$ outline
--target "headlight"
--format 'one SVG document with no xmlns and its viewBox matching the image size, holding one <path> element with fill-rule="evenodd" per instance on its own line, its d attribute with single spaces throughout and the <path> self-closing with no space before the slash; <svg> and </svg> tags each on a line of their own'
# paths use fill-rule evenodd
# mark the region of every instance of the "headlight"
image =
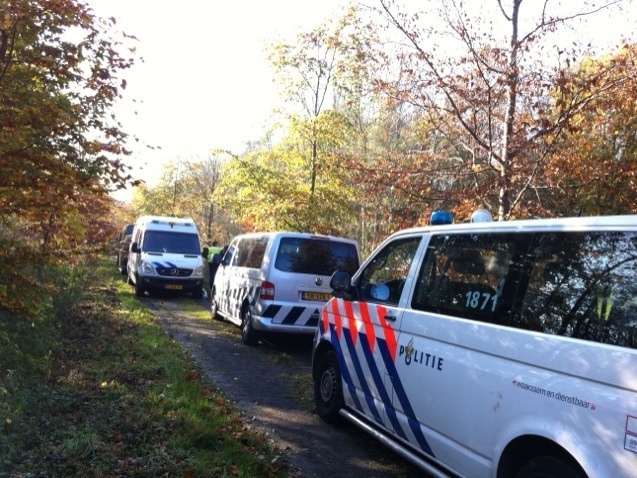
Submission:
<svg viewBox="0 0 637 478">
<path fill-rule="evenodd" d="M 142 261 L 140 268 L 141 274 L 144 275 L 156 275 L 156 270 L 154 266 L 150 263 L 148 262 Z"/>
<path fill-rule="evenodd" d="M 195 268 L 193 272 L 193 276 L 198 277 L 202 277 L 203 275 L 203 266 L 199 266 Z"/>
</svg>

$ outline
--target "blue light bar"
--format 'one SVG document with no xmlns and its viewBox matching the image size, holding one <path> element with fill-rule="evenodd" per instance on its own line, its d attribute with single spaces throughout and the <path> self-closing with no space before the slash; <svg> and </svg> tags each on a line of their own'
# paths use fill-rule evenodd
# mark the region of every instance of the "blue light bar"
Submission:
<svg viewBox="0 0 637 478">
<path fill-rule="evenodd" d="M 435 210 L 432 214 L 430 220 L 430 225 L 436 225 L 453 224 L 453 215 L 450 211 Z"/>
</svg>

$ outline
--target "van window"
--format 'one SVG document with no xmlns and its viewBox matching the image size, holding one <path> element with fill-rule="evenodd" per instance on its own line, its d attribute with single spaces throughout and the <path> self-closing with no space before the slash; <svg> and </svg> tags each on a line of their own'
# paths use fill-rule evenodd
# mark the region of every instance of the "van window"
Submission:
<svg viewBox="0 0 637 478">
<path fill-rule="evenodd" d="M 147 252 L 173 253 L 180 254 L 200 254 L 200 248 L 198 234 L 162 231 L 146 230 L 144 237 L 143 250 Z"/>
<path fill-rule="evenodd" d="M 222 264 L 225 266 L 234 265 L 235 265 L 236 261 L 237 260 L 235 260 L 233 264 L 233 259 L 236 259 L 235 251 L 236 249 L 236 241 L 237 243 L 236 239 L 228 248 L 222 259 Z"/>
<path fill-rule="evenodd" d="M 531 237 L 523 234 L 459 234 L 457 235 L 435 235 L 431 237 L 424 262 L 420 272 L 412 304 L 414 309 L 451 315 L 456 317 L 491 322 L 501 322 L 510 316 L 510 305 L 516 292 L 520 269 L 523 265 L 521 259 Z"/>
<path fill-rule="evenodd" d="M 591 233 L 555 233 L 537 234 L 532 253 L 534 260 L 521 313 L 515 316 L 516 325 L 543 332 L 633 348 L 637 348 L 637 234 L 617 232 L 595 232 Z"/>
<path fill-rule="evenodd" d="M 136 232 L 134 229 L 134 237 L 132 238 L 132 242 L 136 242 L 139 246 L 140 244 L 142 234 L 142 230 L 141 229 L 137 229 Z"/>
<path fill-rule="evenodd" d="M 400 299 L 404 285 L 422 237 L 421 236 L 395 240 L 386 246 L 378 253 L 361 274 L 358 284 L 359 296 L 362 301 L 382 302 L 391 305 L 397 305 Z M 389 289 L 386 300 L 375 300 L 372 296 L 372 292 L 375 286 L 383 283 Z"/>
<path fill-rule="evenodd" d="M 356 247 L 350 243 L 314 238 L 302 238 L 284 237 L 280 241 L 275 263 L 275 268 L 285 272 L 330 276 L 337 270 L 344 270 L 354 275 L 359 266 L 358 256 Z"/>
<path fill-rule="evenodd" d="M 249 238 L 245 238 L 240 241 L 236 251 L 237 255 L 237 259 L 235 265 L 241 267 L 255 268 L 256 269 L 260 268 L 261 266 L 268 242 L 268 236 L 263 237 Z"/>
<path fill-rule="evenodd" d="M 629 347 L 637 349 L 637 234 L 617 232 L 553 232 L 520 234 L 480 234 L 438 235 L 432 236 L 418 280 L 412 303 L 414 309 L 450 315 L 455 317 L 496 323 L 540 332 Z"/>
</svg>

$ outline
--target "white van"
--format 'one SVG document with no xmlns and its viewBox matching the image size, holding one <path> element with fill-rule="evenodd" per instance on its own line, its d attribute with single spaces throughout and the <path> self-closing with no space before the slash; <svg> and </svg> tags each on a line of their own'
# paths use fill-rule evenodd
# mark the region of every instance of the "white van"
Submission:
<svg viewBox="0 0 637 478">
<path fill-rule="evenodd" d="M 322 306 L 331 298 L 330 278 L 333 272 L 339 269 L 355 272 L 360 262 L 358 245 L 356 241 L 342 238 L 290 232 L 271 232 L 241 235 L 233 239 L 224 256 L 215 276 L 211 298 L 211 317 L 221 316 L 241 327 L 243 342 L 248 345 L 257 344 L 260 334 L 266 332 L 314 334 Z"/>
<path fill-rule="evenodd" d="M 385 240 L 352 278 L 348 272 L 336 272 L 331 281 L 335 297 L 324 307 L 314 343 L 313 366 L 315 403 L 318 414 L 329 423 L 344 416 L 432 475 L 501 478 L 611 478 L 637 476 L 637 216 L 622 216 L 446 225 L 400 231 Z"/>
<path fill-rule="evenodd" d="M 156 216 L 142 216 L 136 220 L 130 247 L 127 270 L 129 284 L 134 285 L 136 297 L 143 296 L 145 291 L 164 290 L 190 292 L 193 298 L 201 299 L 203 295 L 203 259 L 197 227 L 192 219 Z"/>
</svg>

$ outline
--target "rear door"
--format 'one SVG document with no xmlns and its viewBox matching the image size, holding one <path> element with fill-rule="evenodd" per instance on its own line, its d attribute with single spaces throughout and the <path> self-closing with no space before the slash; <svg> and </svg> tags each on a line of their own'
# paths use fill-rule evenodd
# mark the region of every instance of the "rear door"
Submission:
<svg viewBox="0 0 637 478">
<path fill-rule="evenodd" d="M 313 327 L 317 326 L 322 306 L 332 297 L 329 285 L 331 275 L 337 270 L 345 270 L 353 274 L 359 268 L 359 258 L 356 243 L 352 241 L 342 241 L 327 237 L 289 236 L 283 235 L 273 245 L 276 252 L 272 257 L 274 262 L 270 265 L 267 280 L 274 284 L 275 293 L 273 307 L 277 307 L 277 313 L 273 314 L 273 323 Z"/>
</svg>

